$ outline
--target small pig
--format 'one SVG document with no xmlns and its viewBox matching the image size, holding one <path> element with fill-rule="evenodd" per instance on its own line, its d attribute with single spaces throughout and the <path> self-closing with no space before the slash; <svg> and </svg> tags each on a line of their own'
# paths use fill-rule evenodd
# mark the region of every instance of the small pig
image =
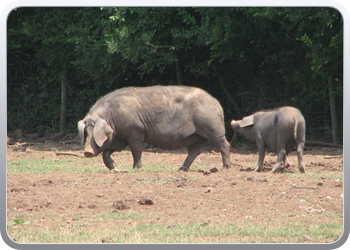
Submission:
<svg viewBox="0 0 350 250">
<path fill-rule="evenodd" d="M 277 160 L 272 172 L 274 173 L 280 171 L 282 163 L 285 167 L 287 156 L 295 145 L 297 147 L 298 165 L 300 173 L 305 173 L 305 167 L 303 161 L 303 149 L 305 142 L 305 121 L 303 116 L 299 110 L 293 107 L 286 107 L 281 107 L 276 109 L 257 112 L 238 121 L 232 120 L 230 125 L 233 129 L 241 134 L 248 139 L 256 142 L 258 147 L 259 157 L 258 163 L 255 171 L 260 171 L 262 170 L 266 147 L 277 153 Z"/>
<path fill-rule="evenodd" d="M 119 89 L 104 96 L 95 103 L 83 120 L 78 122 L 78 136 L 84 145 L 84 157 L 94 157 L 101 153 L 104 163 L 110 170 L 114 168 L 114 162 L 110 156 L 114 151 L 120 151 L 129 146 L 134 160 L 133 168 L 142 168 L 141 157 L 144 141 L 162 148 L 177 149 L 183 147 L 188 147 L 188 155 L 179 171 L 188 171 L 193 161 L 200 152 L 200 144 L 203 139 L 209 139 L 222 154 L 223 168 L 230 167 L 229 150 L 230 146 L 225 136 L 224 117 L 222 107 L 216 99 L 203 90 L 195 87 L 177 86 L 153 86 L 151 87 L 131 87 Z"/>
</svg>

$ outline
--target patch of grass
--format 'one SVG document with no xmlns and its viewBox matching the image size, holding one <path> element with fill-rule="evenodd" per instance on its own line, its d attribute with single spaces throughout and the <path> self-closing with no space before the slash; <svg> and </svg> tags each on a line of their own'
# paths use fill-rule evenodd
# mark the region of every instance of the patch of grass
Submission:
<svg viewBox="0 0 350 250">
<path fill-rule="evenodd" d="M 340 179 L 342 180 L 343 176 L 343 174 L 342 172 L 336 173 L 326 171 L 320 172 L 308 172 L 308 170 L 305 174 L 305 177 L 316 180 L 325 179 L 332 179 L 330 180 L 337 179 L 335 180 Z"/>
<path fill-rule="evenodd" d="M 176 167 L 169 165 L 155 164 L 151 164 L 153 165 L 143 165 L 141 169 L 133 169 L 132 166 L 127 166 L 119 168 L 121 170 L 128 170 L 132 173 L 143 172 L 147 173 L 162 172 L 169 172 L 176 171 L 177 169 Z"/>
<path fill-rule="evenodd" d="M 130 213 L 126 213 L 120 212 L 121 213 L 115 212 L 117 213 L 110 212 L 107 214 L 100 214 L 96 216 L 97 220 L 99 218 L 107 219 L 128 220 L 133 220 L 148 219 L 149 217 L 142 215 L 138 215 Z"/>
<path fill-rule="evenodd" d="M 28 221 L 16 219 L 15 219 L 11 221 L 8 221 L 7 225 L 8 227 L 15 224 L 18 225 L 26 225 L 31 223 Z"/>
<path fill-rule="evenodd" d="M 330 218 L 336 219 L 339 218 L 343 218 L 343 213 L 337 213 L 333 214 L 328 214 L 322 215 L 327 218 L 327 217 Z"/>
<path fill-rule="evenodd" d="M 8 220 L 7 223 L 7 227 L 11 227 L 13 225 L 25 225 L 30 224 L 30 221 L 27 221 L 28 218 L 29 217 L 24 214 L 18 214 L 15 219 L 11 220 Z"/>
<path fill-rule="evenodd" d="M 289 243 L 304 242 L 306 237 L 309 242 L 332 242 L 337 240 L 342 234 L 342 224 L 324 224 L 314 225 L 294 224 L 290 222 L 281 225 L 260 225 L 251 223 L 247 223 L 223 225 L 213 225 L 204 223 L 186 224 L 167 225 L 159 224 L 136 224 L 127 226 L 121 225 L 106 228 L 101 225 L 100 230 L 90 229 L 88 225 L 71 225 L 68 229 L 67 227 L 57 226 L 40 230 L 28 230 L 29 225 L 14 229 L 9 227 L 9 235 L 22 243 L 101 243 L 103 238 L 110 238 L 113 242 L 120 243 L 235 243 L 239 242 L 260 243 Z M 121 216 L 125 216 L 129 219 L 131 215 L 115 213 L 117 214 L 102 215 L 102 218 L 117 219 Z M 142 217 L 137 216 L 134 218 L 138 219 Z"/>
<path fill-rule="evenodd" d="M 343 174 L 342 173 L 340 174 L 332 174 L 332 173 L 328 175 L 327 174 L 326 178 L 334 180 L 337 180 L 342 181 L 343 179 Z"/>
<path fill-rule="evenodd" d="M 11 174 L 24 173 L 29 175 L 32 174 L 36 175 L 43 174 L 49 174 L 53 173 L 58 170 L 63 170 L 72 173 L 79 173 L 90 172 L 94 173 L 99 172 L 110 172 L 106 167 L 105 168 L 102 162 L 90 159 L 67 159 L 64 158 L 59 160 L 47 159 L 25 159 L 7 160 L 7 172 Z M 142 172 L 146 173 L 163 172 L 175 172 L 178 168 L 171 165 L 159 165 L 155 164 L 149 165 L 145 165 L 140 169 L 133 169 L 132 166 L 126 165 L 116 165 L 115 169 L 123 170 L 127 170 L 131 173 L 137 173 Z"/>
<path fill-rule="evenodd" d="M 56 159 L 23 159 L 7 160 L 7 169 L 8 173 L 15 173 L 38 174 L 50 174 L 58 170 L 64 170 L 72 173 L 95 172 L 110 172 L 104 165 L 102 159 L 83 159 L 68 157 L 66 158 Z M 136 173 L 143 172 L 147 173 L 162 172 L 173 172 L 177 170 L 179 166 L 159 164 L 145 165 L 145 163 L 141 169 L 133 169 L 131 165 L 127 164 L 121 164 L 117 162 L 115 164 L 115 168 L 121 170 L 127 170 L 131 173 Z"/>
<path fill-rule="evenodd" d="M 15 173 L 38 174 L 43 174 L 52 173 L 58 170 L 65 170 L 69 172 L 78 173 L 86 172 L 90 171 L 93 172 L 97 172 L 101 170 L 101 168 L 97 166 L 94 166 L 93 162 L 90 164 L 87 159 L 62 159 L 58 160 L 48 159 L 18 159 L 14 160 L 7 160 L 7 173 Z"/>
</svg>

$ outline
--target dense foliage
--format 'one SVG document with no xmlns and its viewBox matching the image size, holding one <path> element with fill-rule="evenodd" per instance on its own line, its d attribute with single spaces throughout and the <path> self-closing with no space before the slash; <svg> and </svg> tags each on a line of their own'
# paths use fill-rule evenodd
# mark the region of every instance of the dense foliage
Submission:
<svg viewBox="0 0 350 250">
<path fill-rule="evenodd" d="M 201 87 L 219 99 L 225 111 L 227 125 L 231 119 L 239 119 L 258 110 L 286 105 L 293 105 L 301 110 L 307 121 L 307 135 L 309 139 L 331 140 L 331 106 L 336 107 L 337 139 L 342 141 L 343 87 L 343 22 L 340 12 L 331 8 L 184 8 L 180 7 L 172 8 L 124 8 L 21 8 L 13 10 L 8 17 L 7 57 L 8 61 L 8 131 L 21 128 L 28 132 L 46 133 L 59 130 L 62 78 L 66 78 L 67 92 L 67 130 L 74 132 L 77 121 L 83 117 L 93 103 L 101 96 L 117 88 L 128 86 L 137 86 L 181 84 Z M 231 129 L 227 126 L 227 134 L 232 135 Z M 330 102 L 330 95 L 334 97 L 335 102 Z"/>
</svg>

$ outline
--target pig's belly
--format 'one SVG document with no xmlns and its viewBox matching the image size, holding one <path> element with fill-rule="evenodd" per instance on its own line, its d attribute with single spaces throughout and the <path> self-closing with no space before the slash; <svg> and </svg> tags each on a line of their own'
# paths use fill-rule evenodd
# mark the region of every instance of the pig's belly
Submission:
<svg viewBox="0 0 350 250">
<path fill-rule="evenodd" d="M 171 136 L 161 135 L 155 136 L 151 138 L 147 138 L 145 141 L 155 146 L 160 148 L 171 149 L 178 149 L 184 147 L 188 147 L 188 146 L 196 143 L 202 141 L 203 137 L 197 134 L 193 134 L 191 135 L 186 137 L 176 136 L 177 137 Z"/>
</svg>

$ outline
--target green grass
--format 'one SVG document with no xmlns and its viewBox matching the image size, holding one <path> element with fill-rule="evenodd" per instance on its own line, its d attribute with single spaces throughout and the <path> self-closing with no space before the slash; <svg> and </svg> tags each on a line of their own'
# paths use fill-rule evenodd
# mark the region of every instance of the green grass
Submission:
<svg viewBox="0 0 350 250">
<path fill-rule="evenodd" d="M 101 167 L 95 166 L 94 162 L 89 163 L 89 159 L 62 159 L 58 160 L 48 159 L 18 159 L 14 160 L 7 160 L 7 173 L 15 173 L 38 174 L 49 174 L 54 172 L 58 170 L 63 170 L 74 173 L 89 172 L 97 172 L 101 170 Z"/>
<path fill-rule="evenodd" d="M 134 173 L 143 172 L 147 173 L 162 172 L 176 171 L 178 169 L 175 167 L 170 165 L 158 164 L 146 165 L 144 163 L 141 169 L 133 169 L 132 166 L 127 166 L 115 167 L 118 168 L 120 170 L 129 170 L 130 173 Z"/>
<path fill-rule="evenodd" d="M 102 159 L 95 160 L 87 159 L 62 159 L 58 160 L 48 159 L 25 159 L 7 160 L 7 172 L 10 173 L 42 174 L 49 174 L 53 173 L 58 170 L 64 170 L 71 173 L 93 172 L 110 171 L 105 167 L 104 167 Z M 140 169 L 133 169 L 132 166 L 116 166 L 117 169 L 122 170 L 127 170 L 131 173 L 135 173 L 142 172 L 150 173 L 162 171 L 166 172 L 178 170 L 175 166 L 163 165 L 159 165 L 153 164 L 151 165 L 145 165 Z"/>
<path fill-rule="evenodd" d="M 142 215 L 137 215 L 130 213 L 116 213 L 110 212 L 107 214 L 96 215 L 96 216 L 97 219 L 101 218 L 105 219 L 122 220 L 134 220 L 145 219 L 149 218 L 149 217 Z"/>
<path fill-rule="evenodd" d="M 161 224 L 135 224 L 127 226 L 116 223 L 117 226 L 93 230 L 83 224 L 73 224 L 68 228 L 60 225 L 50 228 L 45 228 L 41 230 L 34 229 L 30 230 L 30 224 L 22 225 L 15 229 L 9 227 L 9 233 L 17 242 L 26 243 L 101 243 L 102 239 L 107 237 L 118 243 L 235 243 L 239 242 L 254 243 L 283 243 L 304 242 L 305 236 L 315 242 L 332 242 L 337 240 L 341 235 L 343 229 L 341 224 L 297 225 L 290 223 L 278 226 L 272 225 L 261 225 L 250 223 L 245 223 L 232 225 L 226 225 L 180 224 L 170 226 Z M 106 217 L 110 218 L 111 214 Z"/>
<path fill-rule="evenodd" d="M 50 174 L 58 170 L 63 170 L 67 171 L 71 173 L 94 172 L 99 172 L 103 171 L 108 172 L 109 170 L 105 167 L 101 158 L 91 159 L 83 159 L 68 157 L 70 158 L 54 159 L 23 159 L 7 160 L 7 172 L 10 173 L 42 174 Z M 175 171 L 178 169 L 178 166 L 166 165 L 162 164 L 158 164 L 146 165 L 145 163 L 141 169 L 133 169 L 131 165 L 127 164 L 116 164 L 115 168 L 121 170 L 126 170 L 132 173 L 136 173 L 140 172 L 151 173 L 162 171 L 164 172 Z"/>
<path fill-rule="evenodd" d="M 263 225 L 244 221 L 233 224 L 223 224 L 219 225 L 215 224 L 199 223 L 167 225 L 161 224 L 142 224 L 142 220 L 149 219 L 147 215 L 129 213 L 131 212 L 115 213 L 110 212 L 105 214 L 100 214 L 84 220 L 80 219 L 67 225 L 67 218 L 62 218 L 54 227 L 44 227 L 38 230 L 29 222 L 34 216 L 17 215 L 16 218 L 8 222 L 8 233 L 10 237 L 21 243 L 101 243 L 103 239 L 107 238 L 111 239 L 116 243 L 294 243 L 305 242 L 305 237 L 307 237 L 307 243 L 316 242 L 333 242 L 339 239 L 342 233 L 343 227 L 341 223 L 323 223 L 315 225 L 288 221 L 281 224 L 275 224 L 271 223 Z M 103 218 L 103 223 L 100 224 L 100 228 L 93 227 L 89 228 L 89 222 L 99 221 Z M 128 226 L 121 222 L 126 220 L 129 222 Z M 106 224 L 110 225 L 111 220 L 114 226 L 103 226 Z"/>
</svg>

